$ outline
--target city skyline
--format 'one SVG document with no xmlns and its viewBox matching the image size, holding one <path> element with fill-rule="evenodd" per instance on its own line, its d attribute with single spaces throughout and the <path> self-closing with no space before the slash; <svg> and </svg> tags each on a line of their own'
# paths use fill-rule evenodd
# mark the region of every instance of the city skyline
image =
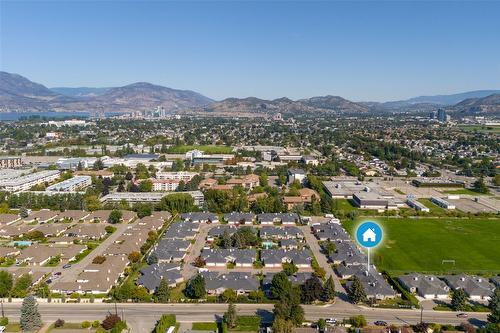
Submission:
<svg viewBox="0 0 500 333">
<path fill-rule="evenodd" d="M 315 2 L 306 4 L 301 2 L 201 2 L 178 3 L 174 2 L 20 2 L 1 1 L 0 5 L 1 17 L 1 37 L 0 70 L 19 74 L 50 87 L 114 87 L 144 81 L 173 88 L 193 90 L 217 100 L 229 97 L 255 97 L 271 99 L 285 96 L 294 99 L 323 95 L 338 95 L 354 101 L 383 101 L 404 99 L 422 95 L 448 94 L 474 90 L 500 88 L 500 44 L 495 42 L 500 25 L 494 18 L 500 4 L 493 2 L 383 2 Z"/>
</svg>

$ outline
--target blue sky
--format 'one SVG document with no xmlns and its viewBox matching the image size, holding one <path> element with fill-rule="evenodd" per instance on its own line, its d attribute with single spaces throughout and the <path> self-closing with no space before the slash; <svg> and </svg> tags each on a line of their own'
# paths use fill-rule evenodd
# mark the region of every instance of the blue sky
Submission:
<svg viewBox="0 0 500 333">
<path fill-rule="evenodd" d="M 123 85 L 139 81 L 145 81 L 175 88 L 194 90 L 216 99 L 252 96 L 267 98 L 289 97 L 298 98 L 330 94 L 342 96 L 354 100 L 392 100 L 428 94 L 444 94 L 480 89 L 500 89 L 500 1 L 450 1 L 435 2 L 429 1 L 276 1 L 85 1 L 0 1 L 0 69 L 20 74 L 47 86 L 86 86 L 99 87 Z"/>
</svg>

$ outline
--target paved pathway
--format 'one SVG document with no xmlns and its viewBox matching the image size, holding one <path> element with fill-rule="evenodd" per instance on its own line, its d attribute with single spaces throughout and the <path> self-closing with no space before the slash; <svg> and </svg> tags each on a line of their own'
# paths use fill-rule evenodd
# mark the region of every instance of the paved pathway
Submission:
<svg viewBox="0 0 500 333">
<path fill-rule="evenodd" d="M 63 273 L 59 280 L 59 281 L 64 282 L 70 282 L 75 281 L 78 275 L 82 272 L 83 268 L 92 263 L 93 259 L 98 256 L 103 254 L 112 243 L 116 241 L 128 228 L 134 226 L 137 222 L 132 223 L 124 223 L 112 225 L 117 228 L 114 233 L 110 235 L 92 251 L 84 258 L 77 263 L 73 264 L 71 268 L 63 271 Z"/>
<path fill-rule="evenodd" d="M 325 269 L 327 277 L 332 276 L 334 280 L 336 293 L 337 293 L 336 302 L 342 302 L 350 306 L 355 307 L 350 303 L 349 303 L 347 294 L 333 270 L 332 266 L 328 262 L 326 257 L 322 252 L 321 254 L 320 246 L 317 239 L 312 232 L 310 226 L 300 226 L 299 228 L 301 229 L 309 246 L 319 265 Z"/>
</svg>

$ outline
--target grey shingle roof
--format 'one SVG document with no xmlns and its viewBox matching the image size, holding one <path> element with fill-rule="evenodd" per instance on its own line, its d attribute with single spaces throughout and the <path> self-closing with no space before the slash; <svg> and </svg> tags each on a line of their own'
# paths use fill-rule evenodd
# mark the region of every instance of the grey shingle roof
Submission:
<svg viewBox="0 0 500 333">
<path fill-rule="evenodd" d="M 155 291 L 159 285 L 162 278 L 164 278 L 170 286 L 171 285 L 175 284 L 179 281 L 182 280 L 182 276 L 180 272 L 180 264 L 162 263 L 157 263 L 159 264 L 150 265 L 141 269 L 141 276 L 138 278 L 137 283 L 145 287 L 151 292 Z"/>
<path fill-rule="evenodd" d="M 215 272 L 202 272 L 201 274 L 205 279 L 205 283 L 206 289 L 212 291 L 216 291 L 216 293 L 221 293 L 227 289 L 232 289 L 236 291 L 249 292 L 258 290 L 260 284 L 258 279 L 249 273 L 243 272 L 231 272 L 227 273 L 219 274 Z"/>
<path fill-rule="evenodd" d="M 462 289 L 471 297 L 490 297 L 494 290 L 494 285 L 486 279 L 481 277 L 464 275 L 448 275 L 443 277 L 446 282 L 453 290 L 458 289 Z"/>
<path fill-rule="evenodd" d="M 443 281 L 432 275 L 424 275 L 416 273 L 406 275 L 400 276 L 399 275 L 398 279 L 405 288 L 411 292 L 415 292 L 423 297 L 426 295 L 447 295 L 449 291 L 449 288 Z"/>
</svg>

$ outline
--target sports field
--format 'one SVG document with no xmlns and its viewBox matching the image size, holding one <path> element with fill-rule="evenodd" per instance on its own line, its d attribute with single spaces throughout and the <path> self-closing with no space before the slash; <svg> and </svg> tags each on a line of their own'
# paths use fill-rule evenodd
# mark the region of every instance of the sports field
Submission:
<svg viewBox="0 0 500 333">
<path fill-rule="evenodd" d="M 394 274 L 398 274 L 406 272 L 426 272 L 439 274 L 449 272 L 465 272 L 483 274 L 500 273 L 500 219 L 493 220 L 477 218 L 473 219 L 431 218 L 420 219 L 402 218 L 373 218 L 381 224 L 384 230 L 384 241 L 376 250 L 372 250 L 372 257 L 380 270 L 386 270 Z M 352 234 L 358 222 L 343 222 L 346 229 Z"/>
</svg>

